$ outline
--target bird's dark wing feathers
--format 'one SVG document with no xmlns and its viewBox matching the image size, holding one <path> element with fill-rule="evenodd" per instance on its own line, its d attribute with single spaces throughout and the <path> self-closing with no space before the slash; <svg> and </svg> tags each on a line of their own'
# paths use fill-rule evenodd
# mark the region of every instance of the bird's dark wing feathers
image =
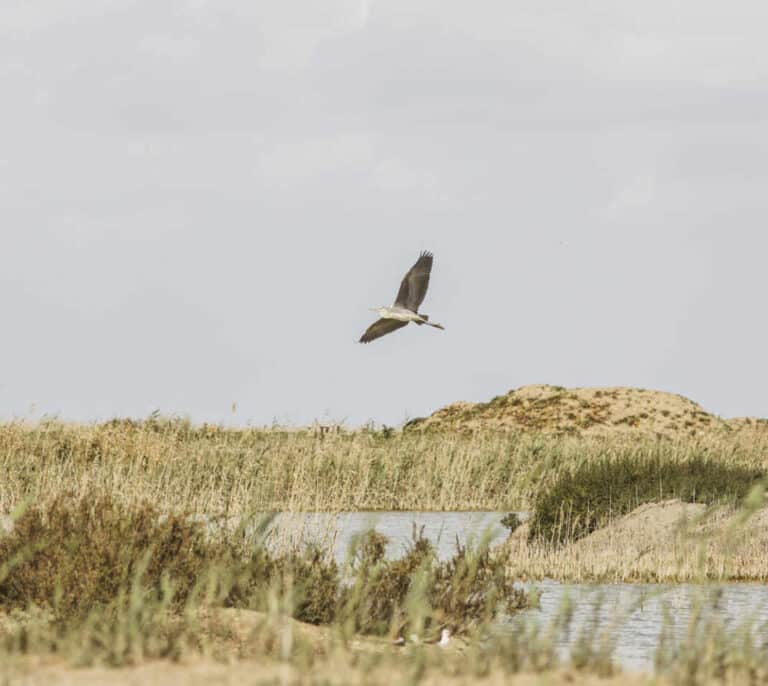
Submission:
<svg viewBox="0 0 768 686">
<path fill-rule="evenodd" d="M 406 308 L 416 313 L 419 307 L 423 301 L 428 288 L 433 259 L 432 253 L 426 251 L 421 253 L 418 259 L 402 280 L 398 294 L 395 301 L 395 305 Z"/>
<path fill-rule="evenodd" d="M 385 318 L 381 318 L 369 326 L 358 342 L 367 343 L 407 325 L 408 321 L 402 321 L 394 319 Z"/>
</svg>

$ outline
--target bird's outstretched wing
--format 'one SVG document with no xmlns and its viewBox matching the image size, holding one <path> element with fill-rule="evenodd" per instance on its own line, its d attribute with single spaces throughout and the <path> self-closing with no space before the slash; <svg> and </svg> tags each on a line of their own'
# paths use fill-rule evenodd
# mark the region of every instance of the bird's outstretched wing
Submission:
<svg viewBox="0 0 768 686">
<path fill-rule="evenodd" d="M 421 253 L 418 259 L 402 280 L 398 294 L 395 301 L 395 305 L 406 308 L 416 313 L 419 307 L 423 301 L 428 288 L 433 259 L 432 253 L 426 251 Z"/>
<path fill-rule="evenodd" d="M 369 326 L 358 342 L 367 343 L 407 325 L 408 321 L 403 321 L 387 318 L 381 318 Z"/>
</svg>

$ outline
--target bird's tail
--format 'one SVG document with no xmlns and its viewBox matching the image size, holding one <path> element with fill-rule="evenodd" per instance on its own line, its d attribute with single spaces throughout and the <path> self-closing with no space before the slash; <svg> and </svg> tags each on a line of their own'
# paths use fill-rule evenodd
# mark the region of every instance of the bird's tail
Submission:
<svg viewBox="0 0 768 686">
<path fill-rule="evenodd" d="M 445 327 L 439 323 L 425 322 L 427 324 L 435 328 L 437 328 L 441 330 L 445 330 Z"/>
</svg>

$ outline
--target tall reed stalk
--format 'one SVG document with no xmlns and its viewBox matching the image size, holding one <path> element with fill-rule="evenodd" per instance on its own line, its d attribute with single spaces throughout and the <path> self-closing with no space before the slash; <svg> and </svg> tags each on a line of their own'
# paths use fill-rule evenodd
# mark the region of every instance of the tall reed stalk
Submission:
<svg viewBox="0 0 768 686">
<path fill-rule="evenodd" d="M 311 432 L 194 426 L 180 420 L 150 420 L 143 422 L 120 420 L 103 424 L 77 425 L 48 421 L 33 425 L 18 423 L 0 424 L 0 513 L 7 513 L 27 498 L 41 505 L 66 492 L 76 496 L 103 492 L 126 504 L 149 500 L 164 511 L 188 511 L 236 515 L 257 510 L 329 511 L 352 510 L 494 510 L 529 509 L 536 495 L 564 473 L 588 462 L 624 459 L 681 462 L 697 458 L 762 469 L 768 466 L 766 439 L 745 444 L 726 434 L 683 442 L 616 439 L 587 439 L 529 434 L 490 433 L 461 436 L 445 433 L 426 434 L 366 431 L 318 436 Z"/>
</svg>

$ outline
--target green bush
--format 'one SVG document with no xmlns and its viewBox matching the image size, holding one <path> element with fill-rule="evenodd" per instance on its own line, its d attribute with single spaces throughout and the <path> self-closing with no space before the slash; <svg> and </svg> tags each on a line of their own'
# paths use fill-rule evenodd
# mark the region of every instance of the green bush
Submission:
<svg viewBox="0 0 768 686">
<path fill-rule="evenodd" d="M 11 533 L 0 538 L 0 609 L 25 609 L 32 606 L 50 609 L 58 620 L 79 620 L 95 610 L 106 609 L 127 598 L 137 586 L 148 602 L 166 598 L 170 606 L 179 608 L 187 602 L 206 603 L 263 610 L 270 587 L 284 588 L 288 577 L 294 592 L 296 618 L 315 624 L 333 620 L 339 583 L 338 566 L 315 549 L 278 555 L 270 554 L 262 543 L 247 540 L 242 530 L 216 535 L 207 530 L 206 522 L 180 514 L 164 516 L 149 504 L 128 508 L 103 495 L 87 500 L 61 496 L 45 508 L 29 507 L 16 522 Z"/>
<path fill-rule="evenodd" d="M 412 540 L 404 557 L 388 561 L 384 556 L 387 539 L 373 530 L 359 540 L 353 561 L 353 582 L 342 594 L 340 619 L 351 624 L 355 631 L 368 634 L 402 633 L 451 627 L 455 633 L 494 617 L 500 607 L 510 614 L 527 605 L 527 597 L 505 573 L 506 561 L 504 555 L 492 555 L 486 540 L 471 548 L 458 545 L 454 557 L 443 561 L 438 559 L 433 544 L 423 536 L 423 531 L 414 528 Z"/>
<path fill-rule="evenodd" d="M 0 575 L 0 607 L 25 609 L 31 605 L 51 607 L 59 619 L 84 614 L 97 606 L 105 606 L 116 598 L 121 589 L 127 590 L 140 568 L 144 587 L 159 589 L 162 575 L 173 578 L 178 599 L 183 602 L 208 562 L 225 554 L 224 548 L 207 541 L 202 524 L 177 516 L 162 518 L 149 504 L 130 510 L 117 505 L 108 496 L 76 501 L 62 495 L 45 509 L 31 507 L 16 521 L 12 532 L 0 539 L 0 564 L 5 564 L 6 572 Z"/>
<path fill-rule="evenodd" d="M 508 529 L 510 534 L 514 532 L 520 526 L 522 522 L 519 516 L 516 512 L 508 512 L 500 521 L 501 525 Z"/>
<path fill-rule="evenodd" d="M 734 465 L 727 465 L 712 459 L 698 456 L 682 461 L 665 461 L 654 456 L 624 455 L 619 458 L 595 460 L 583 463 L 575 469 L 564 473 L 548 488 L 535 496 L 529 538 L 559 543 L 580 538 L 603 526 L 612 518 L 626 514 L 641 504 L 676 498 L 686 502 L 708 503 L 721 502 L 734 502 L 744 497 L 752 485 L 766 476 L 761 470 Z"/>
</svg>

